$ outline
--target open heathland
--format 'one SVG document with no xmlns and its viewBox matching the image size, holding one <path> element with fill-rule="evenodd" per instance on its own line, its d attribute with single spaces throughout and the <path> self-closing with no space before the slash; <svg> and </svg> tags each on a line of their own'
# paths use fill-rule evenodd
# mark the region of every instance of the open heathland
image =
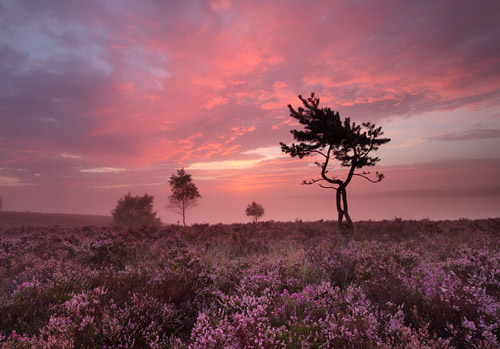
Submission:
<svg viewBox="0 0 500 349">
<path fill-rule="evenodd" d="M 177 226 L 132 228 L 94 227 L 90 226 L 75 228 L 26 226 L 0 229 L 0 346 L 5 347 L 163 347 L 184 348 L 373 348 L 498 347 L 500 339 L 500 219 L 444 221 L 406 221 L 395 219 L 390 221 L 356 223 L 354 238 L 346 247 L 338 241 L 335 222 L 263 222 L 250 224 Z"/>
<path fill-rule="evenodd" d="M 111 225 L 113 220 L 111 216 L 88 215 L 74 214 L 45 213 L 29 212 L 0 211 L 0 227 L 18 227 L 30 225 L 33 226 L 48 227 L 57 225 L 63 227 L 78 227 L 90 225 L 101 226 Z"/>
</svg>

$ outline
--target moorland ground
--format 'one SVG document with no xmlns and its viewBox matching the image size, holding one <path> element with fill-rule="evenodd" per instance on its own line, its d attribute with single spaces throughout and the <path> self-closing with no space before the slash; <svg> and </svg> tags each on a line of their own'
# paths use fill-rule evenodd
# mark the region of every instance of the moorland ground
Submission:
<svg viewBox="0 0 500 349">
<path fill-rule="evenodd" d="M 26 226 L 49 227 L 53 226 L 68 227 L 97 226 L 107 226 L 113 224 L 113 218 L 109 216 L 73 214 L 47 213 L 29 212 L 0 211 L 0 227 L 8 228 Z"/>
<path fill-rule="evenodd" d="M 500 219 L 443 221 L 395 221 L 357 222 L 353 241 L 346 247 L 339 243 L 334 222 L 263 222 L 255 224 L 207 225 L 126 228 L 110 227 L 37 227 L 30 225 L 0 228 L 0 343 L 2 347 L 105 347 L 252 348 L 354 347 L 358 348 L 429 347 L 497 347 L 500 340 Z"/>
</svg>

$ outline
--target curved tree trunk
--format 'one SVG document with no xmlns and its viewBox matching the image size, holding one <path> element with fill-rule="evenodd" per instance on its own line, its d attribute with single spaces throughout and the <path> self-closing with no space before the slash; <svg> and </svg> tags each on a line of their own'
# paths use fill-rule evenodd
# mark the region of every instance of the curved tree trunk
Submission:
<svg viewBox="0 0 500 349">
<path fill-rule="evenodd" d="M 345 247 L 351 240 L 354 230 L 354 226 L 349 214 L 348 209 L 346 190 L 345 186 L 341 186 L 337 188 L 336 203 L 338 215 L 338 230 L 340 239 Z"/>
</svg>

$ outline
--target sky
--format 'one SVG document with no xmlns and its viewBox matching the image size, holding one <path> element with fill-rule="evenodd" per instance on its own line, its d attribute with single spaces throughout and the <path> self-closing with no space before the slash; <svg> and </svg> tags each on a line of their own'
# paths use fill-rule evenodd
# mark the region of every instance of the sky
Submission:
<svg viewBox="0 0 500 349">
<path fill-rule="evenodd" d="M 170 176 L 182 167 L 190 173 L 202 196 L 198 206 L 188 213 L 187 223 L 246 222 L 245 207 L 255 200 L 265 208 L 264 221 L 336 219 L 334 191 L 301 184 L 302 180 L 320 176 L 314 158 L 296 159 L 280 152 L 279 142 L 292 143 L 291 129 L 301 128 L 290 116 L 287 105 L 300 106 L 298 95 L 309 96 L 312 91 L 320 98 L 320 106 L 329 107 L 358 123 L 369 121 L 381 127 L 391 142 L 381 147 L 376 154 L 381 160 L 373 170 L 385 173 L 384 181 L 374 184 L 357 177 L 348 187 L 349 209 L 353 220 L 485 218 L 500 217 L 500 1 L 424 0 L 417 1 L 213 0 L 142 0 L 78 1 L 56 0 L 0 0 L 0 192 L 4 210 L 110 215 L 118 199 L 130 192 L 134 195 L 153 194 L 155 209 L 164 223 L 176 223 L 181 217 L 167 210 Z M 338 163 L 333 172 L 341 177 L 345 171 Z"/>
</svg>

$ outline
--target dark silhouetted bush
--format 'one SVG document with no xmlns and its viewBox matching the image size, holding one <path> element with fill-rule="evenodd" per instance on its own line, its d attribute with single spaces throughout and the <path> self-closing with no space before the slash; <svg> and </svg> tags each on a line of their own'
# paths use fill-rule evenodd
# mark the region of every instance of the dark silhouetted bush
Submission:
<svg viewBox="0 0 500 349">
<path fill-rule="evenodd" d="M 142 196 L 133 196 L 129 193 L 122 198 L 118 200 L 116 208 L 112 212 L 114 223 L 121 226 L 138 226 L 142 225 L 157 226 L 161 225 L 160 219 L 156 217 L 156 212 L 153 212 L 153 201 L 154 197 L 146 194 Z"/>
</svg>

